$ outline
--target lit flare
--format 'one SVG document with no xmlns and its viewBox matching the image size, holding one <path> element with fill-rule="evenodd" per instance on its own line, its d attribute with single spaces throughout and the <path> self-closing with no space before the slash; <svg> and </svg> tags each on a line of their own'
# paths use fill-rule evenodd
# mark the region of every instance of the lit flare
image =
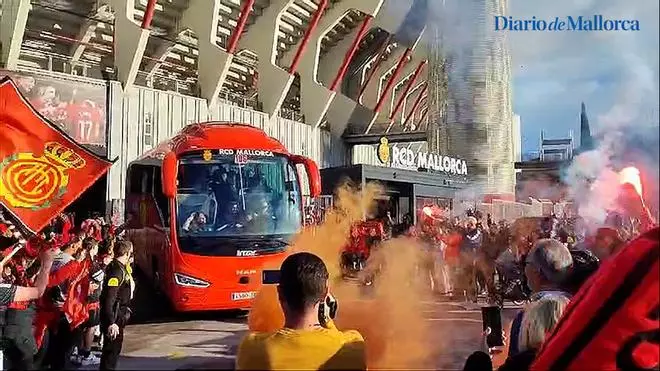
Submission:
<svg viewBox="0 0 660 371">
<path fill-rule="evenodd" d="M 619 172 L 620 184 L 624 185 L 625 184 L 629 184 L 633 186 L 638 195 L 642 198 L 643 196 L 642 189 L 642 185 L 640 175 L 640 171 L 635 167 L 626 167 Z"/>
<path fill-rule="evenodd" d="M 433 211 L 431 207 L 427 206 L 425 207 L 423 207 L 422 211 L 426 216 L 431 217 L 433 216 Z"/>
<path fill-rule="evenodd" d="M 658 224 L 644 201 L 642 184 L 639 170 L 635 167 L 626 167 L 619 172 L 620 184 L 625 187 L 633 188 L 639 199 L 641 208 L 642 228 L 643 230 L 647 230 Z"/>
</svg>

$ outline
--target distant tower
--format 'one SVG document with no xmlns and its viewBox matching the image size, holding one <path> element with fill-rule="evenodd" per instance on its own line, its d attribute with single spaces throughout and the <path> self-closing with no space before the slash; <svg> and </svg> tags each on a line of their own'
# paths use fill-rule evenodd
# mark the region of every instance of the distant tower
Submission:
<svg viewBox="0 0 660 371">
<path fill-rule="evenodd" d="M 505 33 L 494 30 L 494 16 L 508 14 L 508 0 L 447 0 L 433 2 L 442 8 L 443 18 L 438 24 L 444 32 L 442 40 L 447 62 L 447 96 L 446 119 L 439 131 L 443 137 L 439 142 L 440 151 L 467 160 L 469 180 L 480 193 L 493 194 L 512 194 L 515 188 L 514 150 L 516 145 L 513 136 L 513 123 L 511 77 L 511 62 Z"/>
<path fill-rule="evenodd" d="M 580 129 L 580 151 L 588 151 L 593 149 L 594 147 L 593 139 L 591 135 L 589 122 L 586 111 L 586 107 L 583 101 L 581 105 L 580 124 L 581 122 Z"/>
</svg>

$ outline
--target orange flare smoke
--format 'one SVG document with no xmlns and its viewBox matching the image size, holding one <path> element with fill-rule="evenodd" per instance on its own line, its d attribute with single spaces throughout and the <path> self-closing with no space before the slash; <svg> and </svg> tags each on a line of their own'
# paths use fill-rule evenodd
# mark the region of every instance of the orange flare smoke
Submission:
<svg viewBox="0 0 660 371">
<path fill-rule="evenodd" d="M 350 235 L 350 227 L 365 216 L 369 216 L 376 206 L 375 199 L 384 192 L 380 186 L 369 184 L 359 191 L 347 185 L 338 190 L 334 209 L 330 211 L 321 225 L 303 230 L 292 243 L 291 252 L 306 251 L 316 254 L 324 260 L 330 273 L 330 290 L 340 303 L 335 324 L 342 330 L 357 329 L 365 338 L 367 345 L 367 363 L 370 369 L 392 368 L 401 369 L 420 369 L 436 350 L 432 345 L 431 329 L 422 315 L 422 300 L 428 292 L 428 283 L 414 278 L 420 247 L 412 240 L 401 238 L 388 241 L 379 249 L 374 250 L 367 264 L 367 270 L 381 268 L 371 295 L 364 297 L 360 285 L 342 280 L 339 257 Z M 258 293 L 248 317 L 249 330 L 267 332 L 283 327 L 284 318 L 277 296 L 276 285 L 265 285 Z"/>
</svg>

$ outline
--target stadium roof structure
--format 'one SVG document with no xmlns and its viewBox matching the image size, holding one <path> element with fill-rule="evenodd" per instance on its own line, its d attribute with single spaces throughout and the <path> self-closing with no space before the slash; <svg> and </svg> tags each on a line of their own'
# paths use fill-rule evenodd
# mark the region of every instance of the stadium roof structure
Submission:
<svg viewBox="0 0 660 371">
<path fill-rule="evenodd" d="M 265 112 L 328 128 L 350 136 L 416 133 L 420 137 L 428 125 L 427 53 L 419 41 L 425 27 L 418 18 L 427 0 L 114 0 L 0 0 L 0 41 L 2 45 L 2 65 L 9 69 L 37 69 L 102 79 L 116 79 L 126 86 L 136 85 L 201 97 L 214 102 L 216 98 Z M 417 10 L 417 19 L 410 14 Z"/>
</svg>

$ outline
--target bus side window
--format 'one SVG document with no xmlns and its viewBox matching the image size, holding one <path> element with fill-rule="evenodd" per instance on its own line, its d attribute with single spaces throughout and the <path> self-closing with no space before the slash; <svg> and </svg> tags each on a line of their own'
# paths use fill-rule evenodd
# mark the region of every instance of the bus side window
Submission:
<svg viewBox="0 0 660 371">
<path fill-rule="evenodd" d="M 165 196 L 162 191 L 162 182 L 161 173 L 160 169 L 156 167 L 154 172 L 153 193 L 155 200 L 161 215 L 164 227 L 169 227 L 169 217 L 170 213 L 168 200 Z"/>
<path fill-rule="evenodd" d="M 154 167 L 152 166 L 144 166 L 144 172 L 142 173 L 141 186 L 141 193 L 144 194 L 148 194 L 152 192 L 153 184 L 153 179 Z"/>
<path fill-rule="evenodd" d="M 128 190 L 130 194 L 140 194 L 142 187 L 142 167 L 139 165 L 132 165 L 129 170 L 129 190 Z"/>
<path fill-rule="evenodd" d="M 148 166 L 136 164 L 130 167 L 129 182 L 129 192 L 132 194 L 147 194 L 152 192 L 153 182 L 153 166 Z"/>
</svg>

